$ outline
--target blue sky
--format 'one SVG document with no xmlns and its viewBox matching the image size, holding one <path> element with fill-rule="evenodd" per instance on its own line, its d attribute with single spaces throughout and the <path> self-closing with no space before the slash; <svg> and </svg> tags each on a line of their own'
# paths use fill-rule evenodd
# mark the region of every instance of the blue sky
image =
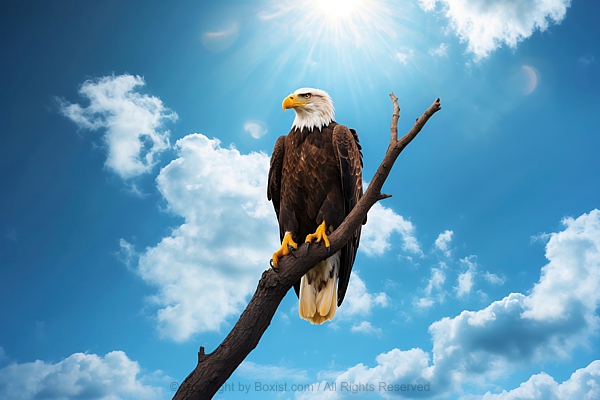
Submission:
<svg viewBox="0 0 600 400">
<path fill-rule="evenodd" d="M 344 304 L 333 322 L 315 327 L 298 317 L 295 293 L 288 293 L 263 338 L 216 398 L 364 398 L 563 399 L 600 397 L 600 343 L 598 339 L 600 290 L 599 98 L 600 88 L 599 5 L 591 0 L 506 1 L 494 0 L 349 1 L 336 5 L 315 1 L 154 2 L 3 2 L 0 14 L 0 134 L 0 399 L 168 399 L 194 366 L 199 345 L 212 352 L 230 330 L 249 299 L 279 240 L 273 207 L 266 201 L 267 162 L 277 136 L 288 133 L 294 114 L 281 112 L 281 99 L 301 86 L 325 89 L 334 99 L 337 121 L 358 130 L 364 154 L 364 180 L 370 181 L 387 147 L 392 106 L 388 96 L 393 90 L 401 104 L 400 134 L 439 96 L 443 107 L 399 158 L 383 189 L 394 196 L 371 209 Z M 422 390 L 402 390 L 402 385 L 420 385 Z"/>
</svg>

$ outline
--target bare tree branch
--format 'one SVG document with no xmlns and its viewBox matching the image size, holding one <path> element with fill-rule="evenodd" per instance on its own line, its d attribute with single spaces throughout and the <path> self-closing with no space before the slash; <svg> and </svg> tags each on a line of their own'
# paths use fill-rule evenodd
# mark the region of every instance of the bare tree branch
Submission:
<svg viewBox="0 0 600 400">
<path fill-rule="evenodd" d="M 394 111 L 392 116 L 392 120 L 390 128 L 390 145 L 394 144 L 397 140 L 397 125 L 400 115 L 400 108 L 397 101 L 398 101 L 397 97 L 392 93 L 391 92 L 390 97 L 392 100 L 394 108 Z"/>
<path fill-rule="evenodd" d="M 197 366 L 183 382 L 174 396 L 173 400 L 210 399 L 226 381 L 251 351 L 255 348 L 271 321 L 281 301 L 292 286 L 318 262 L 328 257 L 324 247 L 320 245 L 311 245 L 306 255 L 302 249 L 297 257 L 285 257 L 279 261 L 278 270 L 270 269 L 263 272 L 256 291 L 246 308 L 231 331 L 224 340 L 212 353 L 206 354 L 204 348 L 200 347 Z M 329 237 L 332 255 L 341 249 L 362 222 L 370 209 L 378 201 L 392 196 L 381 193 L 381 189 L 395 161 L 404 148 L 413 140 L 433 114 L 441 109 L 439 98 L 418 118 L 410 131 L 401 139 L 397 141 L 397 125 L 400 110 L 394 93 L 390 94 L 394 107 L 394 112 L 390 129 L 390 144 L 383 160 L 360 201 L 342 223 Z"/>
</svg>

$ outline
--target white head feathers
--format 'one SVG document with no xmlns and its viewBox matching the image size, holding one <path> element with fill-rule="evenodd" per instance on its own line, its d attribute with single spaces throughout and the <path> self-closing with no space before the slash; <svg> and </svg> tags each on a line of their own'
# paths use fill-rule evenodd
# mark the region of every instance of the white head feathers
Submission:
<svg viewBox="0 0 600 400">
<path fill-rule="evenodd" d="M 328 93 L 320 89 L 308 88 L 299 88 L 294 93 L 295 97 L 299 100 L 300 104 L 293 107 L 296 113 L 296 116 L 292 126 L 302 130 L 304 127 L 312 131 L 314 127 L 320 129 L 324 126 L 332 122 L 334 118 L 334 109 L 333 102 Z"/>
</svg>

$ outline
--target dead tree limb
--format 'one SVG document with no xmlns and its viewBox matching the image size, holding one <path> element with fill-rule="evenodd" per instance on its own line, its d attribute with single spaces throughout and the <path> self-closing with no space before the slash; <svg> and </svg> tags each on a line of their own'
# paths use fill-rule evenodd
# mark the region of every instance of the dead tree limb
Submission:
<svg viewBox="0 0 600 400">
<path fill-rule="evenodd" d="M 269 269 L 263 272 L 256 291 L 248 305 L 231 331 L 224 340 L 212 353 L 206 354 L 204 348 L 200 347 L 197 366 L 181 384 L 173 399 L 182 400 L 210 399 L 226 381 L 251 351 L 255 348 L 271 321 L 281 301 L 292 286 L 318 262 L 328 257 L 324 246 L 310 246 L 307 254 L 295 257 L 285 257 L 280 260 L 278 270 Z M 441 109 L 439 98 L 418 118 L 410 131 L 397 141 L 397 125 L 400 110 L 394 93 L 390 94 L 394 107 L 394 111 L 390 128 L 390 142 L 385 156 L 362 198 L 343 222 L 329 237 L 332 255 L 341 249 L 362 222 L 370 209 L 377 201 L 392 196 L 381 193 L 381 189 L 395 161 L 404 148 L 413 140 L 433 114 Z"/>
</svg>

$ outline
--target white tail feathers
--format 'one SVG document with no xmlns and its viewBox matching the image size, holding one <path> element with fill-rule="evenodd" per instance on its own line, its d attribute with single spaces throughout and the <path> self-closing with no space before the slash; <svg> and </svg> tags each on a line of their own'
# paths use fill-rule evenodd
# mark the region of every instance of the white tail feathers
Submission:
<svg viewBox="0 0 600 400">
<path fill-rule="evenodd" d="M 334 318 L 337 308 L 337 284 L 339 272 L 340 254 L 339 252 L 325 260 L 319 263 L 306 274 L 301 279 L 299 294 L 299 313 L 300 317 L 309 321 L 314 324 L 321 324 Z"/>
</svg>

